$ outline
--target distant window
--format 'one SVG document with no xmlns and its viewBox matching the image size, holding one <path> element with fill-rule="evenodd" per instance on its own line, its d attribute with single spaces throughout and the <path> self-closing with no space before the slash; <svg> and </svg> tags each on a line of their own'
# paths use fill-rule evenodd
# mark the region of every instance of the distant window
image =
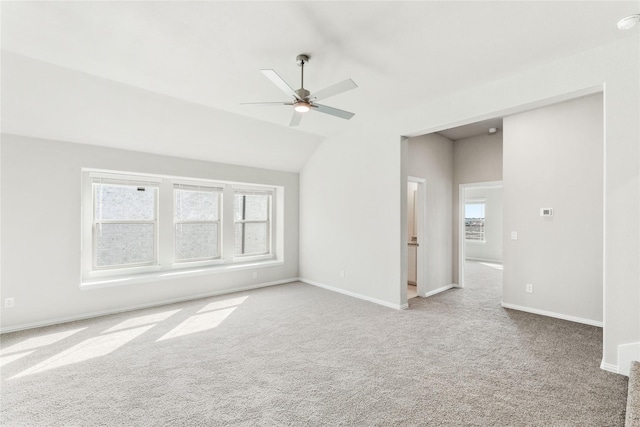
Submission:
<svg viewBox="0 0 640 427">
<path fill-rule="evenodd" d="M 220 237 L 221 231 L 220 216 L 220 199 L 223 189 L 218 187 L 209 187 L 174 184 L 174 220 L 175 262 L 215 259 L 220 257 Z"/>
<path fill-rule="evenodd" d="M 157 250 L 157 210 L 158 184 L 151 182 L 99 178 L 95 177 L 92 184 L 94 219 L 92 228 L 93 244 L 93 264 L 95 269 L 102 269 L 122 267 L 144 266 L 156 264 Z"/>
<path fill-rule="evenodd" d="M 268 254 L 271 250 L 271 208 L 272 192 L 268 191 L 254 191 L 250 190 L 236 189 L 234 196 L 234 216 L 235 238 L 235 256 L 242 256 Z"/>
<path fill-rule="evenodd" d="M 484 200 L 468 200 L 465 204 L 465 239 L 472 241 L 485 241 L 485 201 Z"/>
</svg>

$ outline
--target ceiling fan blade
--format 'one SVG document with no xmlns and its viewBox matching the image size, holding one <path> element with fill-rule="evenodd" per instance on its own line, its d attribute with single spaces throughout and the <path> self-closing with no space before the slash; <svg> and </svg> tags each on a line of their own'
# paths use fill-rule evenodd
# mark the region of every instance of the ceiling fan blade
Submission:
<svg viewBox="0 0 640 427">
<path fill-rule="evenodd" d="M 267 106 L 286 105 L 293 105 L 293 102 L 247 102 L 243 103 L 240 103 L 240 105 L 258 105 Z"/>
<path fill-rule="evenodd" d="M 273 83 L 284 92 L 288 95 L 294 97 L 294 99 L 300 99 L 296 92 L 290 87 L 286 81 L 279 76 L 274 70 L 270 69 L 261 69 L 260 71 Z"/>
<path fill-rule="evenodd" d="M 299 112 L 294 110 L 294 112 L 289 126 L 291 127 L 299 125 L 303 115 L 303 113 Z"/>
<path fill-rule="evenodd" d="M 331 115 L 348 120 L 353 117 L 356 113 L 353 113 L 335 108 L 320 104 L 314 103 L 310 106 L 320 112 Z"/>
<path fill-rule="evenodd" d="M 343 81 L 330 86 L 319 91 L 315 93 L 311 96 L 312 99 L 321 100 L 338 94 L 358 87 L 354 81 L 350 79 L 347 79 Z"/>
</svg>

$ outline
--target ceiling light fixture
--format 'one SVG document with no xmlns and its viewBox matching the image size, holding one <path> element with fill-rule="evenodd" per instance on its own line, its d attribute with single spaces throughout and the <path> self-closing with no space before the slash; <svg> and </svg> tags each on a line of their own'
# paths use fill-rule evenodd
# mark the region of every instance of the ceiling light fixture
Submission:
<svg viewBox="0 0 640 427">
<path fill-rule="evenodd" d="M 640 21 L 640 14 L 635 14 L 626 17 L 617 22 L 617 26 L 619 30 L 628 30 L 632 28 L 637 25 Z"/>
<path fill-rule="evenodd" d="M 297 112 L 304 113 L 309 111 L 310 109 L 310 103 L 303 101 L 297 101 L 294 105 L 294 110 Z"/>
<path fill-rule="evenodd" d="M 312 94 L 308 90 L 304 88 L 304 66 L 309 60 L 309 56 L 305 54 L 301 54 L 296 57 L 296 62 L 301 68 L 301 87 L 295 90 L 272 69 L 262 69 L 261 72 L 274 84 L 292 98 L 287 102 L 268 102 L 246 103 L 243 104 L 266 105 L 282 105 L 293 106 L 294 110 L 290 126 L 298 126 L 304 114 L 312 110 L 316 112 L 322 113 L 348 120 L 354 116 L 354 113 L 342 110 L 317 103 L 317 101 L 357 88 L 357 86 L 351 79 L 347 79 Z"/>
<path fill-rule="evenodd" d="M 490 128 L 489 129 L 489 134 L 494 134 L 496 133 L 498 129 L 494 127 Z"/>
</svg>

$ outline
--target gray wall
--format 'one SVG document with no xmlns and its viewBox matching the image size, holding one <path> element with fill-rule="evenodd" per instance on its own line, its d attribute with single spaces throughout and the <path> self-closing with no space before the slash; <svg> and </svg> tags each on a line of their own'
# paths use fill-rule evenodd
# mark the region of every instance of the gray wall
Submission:
<svg viewBox="0 0 640 427">
<path fill-rule="evenodd" d="M 603 151 L 603 99 L 601 93 L 504 118 L 504 271 L 503 302 L 599 322 L 603 320 Z M 548 207 L 554 209 L 554 216 L 550 218 L 539 217 L 539 209 Z M 526 283 L 534 284 L 534 293 L 525 293 Z M 518 231 L 518 240 L 510 240 L 511 231 Z"/>
<path fill-rule="evenodd" d="M 418 268 L 426 268 L 425 281 L 427 285 L 423 288 L 427 292 L 450 285 L 452 281 L 452 225 L 451 221 L 453 194 L 452 184 L 453 172 L 453 142 L 437 133 L 408 139 L 408 164 L 407 169 L 408 175 L 425 179 L 426 207 L 425 241 L 419 243 L 425 247 L 424 254 L 424 260 L 418 260 Z"/>
<path fill-rule="evenodd" d="M 456 92 L 430 97 L 397 112 L 378 117 L 361 117 L 351 122 L 346 133 L 327 137 L 306 164 L 300 175 L 301 190 L 300 267 L 302 277 L 361 297 L 395 306 L 400 306 L 407 279 L 402 275 L 402 266 L 406 266 L 406 207 L 407 153 L 405 136 L 420 135 L 497 116 L 506 116 L 594 92 L 606 87 L 605 108 L 606 168 L 605 275 L 604 368 L 617 370 L 618 345 L 640 341 L 640 323 L 637 318 L 640 307 L 640 202 L 640 127 L 638 121 L 640 113 L 640 58 L 637 54 L 640 40 L 632 34 L 615 41 L 479 85 L 463 88 Z M 346 268 L 346 277 L 340 277 L 340 268 Z M 583 294 L 577 292 L 572 298 L 581 299 Z M 347 213 L 365 211 L 367 215 Z"/>
<path fill-rule="evenodd" d="M 503 238 L 503 205 L 502 188 L 467 188 L 464 196 L 468 199 L 485 199 L 485 242 L 473 241 L 465 241 L 465 258 L 470 259 L 497 262 L 502 262 Z"/>
<path fill-rule="evenodd" d="M 452 218 L 453 224 L 453 282 L 458 284 L 459 260 L 458 246 L 459 242 L 459 188 L 460 184 L 497 181 L 502 181 L 503 143 L 503 132 L 499 131 L 495 134 L 489 134 L 456 140 L 453 145 L 454 161 L 453 192 L 453 214 Z"/>
<path fill-rule="evenodd" d="M 2 297 L 15 297 L 15 308 L 2 310 L 2 328 L 11 328 L 34 323 L 65 319 L 188 297 L 298 278 L 299 174 L 192 160 L 77 144 L 7 135 L 2 135 L 1 155 L 2 277 Z M 112 287 L 83 290 L 79 288 L 81 277 L 81 171 L 82 167 L 285 186 L 284 265 L 211 274 Z M 251 277 L 255 271 L 258 278 Z"/>
</svg>

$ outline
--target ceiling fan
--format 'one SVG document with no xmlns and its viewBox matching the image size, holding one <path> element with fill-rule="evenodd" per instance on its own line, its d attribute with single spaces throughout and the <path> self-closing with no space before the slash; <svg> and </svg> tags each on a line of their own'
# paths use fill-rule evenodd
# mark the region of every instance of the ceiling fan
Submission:
<svg viewBox="0 0 640 427">
<path fill-rule="evenodd" d="M 261 69 L 260 71 L 273 83 L 280 89 L 292 98 L 290 102 L 265 102 L 243 103 L 243 105 L 253 104 L 254 105 L 293 105 L 294 112 L 289 126 L 298 126 L 304 113 L 313 110 L 348 120 L 356 114 L 317 103 L 315 102 L 358 87 L 352 79 L 347 79 L 312 94 L 304 88 L 304 65 L 309 62 L 309 56 L 304 54 L 299 54 L 296 59 L 297 64 L 301 67 L 301 87 L 295 90 L 272 69 Z"/>
</svg>

